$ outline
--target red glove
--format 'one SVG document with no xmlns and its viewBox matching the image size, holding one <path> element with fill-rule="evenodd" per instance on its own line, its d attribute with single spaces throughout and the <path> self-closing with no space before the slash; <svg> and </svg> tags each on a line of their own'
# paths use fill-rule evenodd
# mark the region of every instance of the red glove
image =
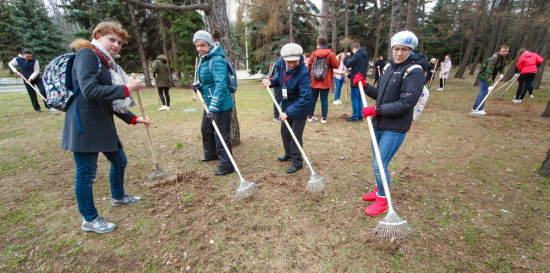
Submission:
<svg viewBox="0 0 550 273">
<path fill-rule="evenodd" d="M 373 116 L 377 116 L 377 113 L 375 111 L 375 106 L 370 106 L 372 107 L 364 107 L 362 111 L 364 117 Z"/>
<path fill-rule="evenodd" d="M 365 86 L 367 82 L 366 81 L 363 77 L 363 76 L 360 72 L 356 74 L 353 79 L 353 84 L 357 86 L 359 86 L 358 84 L 359 82 L 363 82 L 362 86 Z"/>
</svg>

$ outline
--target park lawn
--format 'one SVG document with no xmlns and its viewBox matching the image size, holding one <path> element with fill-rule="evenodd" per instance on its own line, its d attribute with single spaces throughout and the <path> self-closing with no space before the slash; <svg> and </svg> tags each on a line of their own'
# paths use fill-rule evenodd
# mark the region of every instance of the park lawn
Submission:
<svg viewBox="0 0 550 273">
<path fill-rule="evenodd" d="M 235 159 L 245 179 L 261 185 L 255 196 L 242 202 L 233 198 L 240 180 L 236 173 L 221 177 L 214 176 L 217 162 L 202 163 L 201 120 L 200 103 L 193 100 L 190 89 L 171 89 L 171 112 L 159 112 L 158 94 L 149 88 L 142 92 L 147 114 L 152 120 L 151 130 L 161 167 L 179 179 L 167 179 L 150 188 L 142 183 L 155 169 L 145 129 L 141 126 L 127 125 L 117 119 L 118 131 L 129 161 L 126 173 L 126 193 L 144 197 L 140 204 L 115 208 L 110 206 L 107 159 L 100 156 L 93 194 L 100 215 L 118 225 L 117 231 L 102 235 L 80 231 L 81 218 L 74 195 L 74 164 L 71 153 L 59 149 L 64 115 L 37 114 L 33 111 L 26 93 L 1 93 L 0 128 L 0 271 L 7 272 L 304 272 L 550 272 L 550 181 L 537 173 L 550 147 L 550 119 L 540 117 L 550 97 L 549 82 L 544 82 L 543 89 L 535 91 L 535 99 L 526 99 L 520 104 L 512 104 L 513 88 L 502 100 L 493 95 L 487 102 L 485 117 L 467 116 L 477 94 L 471 76 L 463 80 L 449 80 L 445 92 L 432 91 L 423 115 L 413 125 L 402 146 L 389 166 L 392 179 L 392 195 L 397 214 L 415 227 L 417 233 L 403 241 L 385 242 L 374 239 L 372 231 L 383 217 L 368 217 L 363 212 L 367 204 L 360 197 L 375 187 L 367 123 L 346 123 L 345 103 L 334 107 L 330 94 L 328 124 L 308 123 L 304 135 L 304 148 L 316 172 L 325 178 L 328 185 L 321 193 L 303 193 L 311 174 L 307 166 L 295 174 L 285 174 L 290 163 L 279 163 L 276 158 L 283 153 L 278 124 L 273 121 L 271 101 L 265 89 L 256 81 L 241 82 L 236 97 L 242 144 L 233 148 Z"/>
</svg>

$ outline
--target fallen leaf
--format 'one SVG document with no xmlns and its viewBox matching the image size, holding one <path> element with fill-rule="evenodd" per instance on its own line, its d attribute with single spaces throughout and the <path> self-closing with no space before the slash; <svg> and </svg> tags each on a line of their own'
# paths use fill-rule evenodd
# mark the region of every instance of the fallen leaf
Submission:
<svg viewBox="0 0 550 273">
<path fill-rule="evenodd" d="M 210 244 L 214 244 L 215 243 L 214 240 L 210 240 L 209 242 Z"/>
<path fill-rule="evenodd" d="M 461 252 L 457 252 L 458 255 L 462 257 L 463 255 Z"/>
</svg>

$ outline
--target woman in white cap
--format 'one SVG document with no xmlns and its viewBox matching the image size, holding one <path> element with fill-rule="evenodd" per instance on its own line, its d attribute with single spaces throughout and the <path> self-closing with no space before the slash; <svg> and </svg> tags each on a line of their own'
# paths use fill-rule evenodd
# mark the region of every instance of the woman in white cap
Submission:
<svg viewBox="0 0 550 273">
<path fill-rule="evenodd" d="M 282 87 L 282 97 L 281 106 L 283 113 L 278 117 L 283 121 L 287 120 L 300 144 L 303 147 L 302 137 L 306 122 L 310 106 L 311 82 L 309 71 L 304 62 L 302 46 L 293 43 L 289 43 L 282 47 L 281 54 L 283 61 L 279 60 L 276 65 L 279 66 L 278 73 L 274 75 L 271 80 L 265 79 L 261 83 L 267 87 L 274 87 L 278 86 Z M 285 154 L 277 158 L 282 162 L 292 159 L 292 166 L 285 172 L 293 173 L 299 170 L 303 165 L 303 159 L 299 149 L 295 144 L 290 133 L 285 124 L 281 123 L 281 133 Z"/>
<path fill-rule="evenodd" d="M 410 31 L 403 31 L 394 35 L 391 39 L 393 58 L 386 67 L 381 76 L 378 88 L 366 83 L 361 74 L 354 76 L 354 85 L 363 82 L 366 95 L 376 100 L 376 105 L 363 108 L 363 117 L 371 116 L 376 138 L 379 148 L 385 174 L 389 186 L 390 178 L 387 166 L 404 140 L 406 134 L 409 130 L 413 119 L 413 110 L 421 95 L 425 79 L 424 74 L 427 64 L 426 58 L 422 55 L 412 52 L 418 44 L 418 38 Z M 365 213 L 372 216 L 379 215 L 387 210 L 387 202 L 381 178 L 378 163 L 374 158 L 373 166 L 377 184 L 376 190 L 363 196 L 364 201 L 375 201 L 375 203 L 365 209 Z M 420 67 L 409 69 L 416 64 L 420 65 Z"/>
<path fill-rule="evenodd" d="M 210 34 L 203 30 L 198 30 L 192 38 L 201 59 L 197 69 L 198 83 L 192 87 L 195 92 L 201 92 L 209 111 L 207 114 L 204 110 L 202 120 L 201 129 L 203 140 L 204 157 L 200 160 L 204 162 L 212 160 L 219 159 L 218 167 L 214 174 L 217 175 L 224 175 L 234 172 L 234 168 L 218 136 L 215 132 L 212 123 L 215 119 L 217 125 L 230 152 L 231 150 L 230 134 L 232 109 L 234 105 L 231 94 L 227 85 L 227 63 L 223 49 L 218 42 L 213 42 Z"/>
</svg>

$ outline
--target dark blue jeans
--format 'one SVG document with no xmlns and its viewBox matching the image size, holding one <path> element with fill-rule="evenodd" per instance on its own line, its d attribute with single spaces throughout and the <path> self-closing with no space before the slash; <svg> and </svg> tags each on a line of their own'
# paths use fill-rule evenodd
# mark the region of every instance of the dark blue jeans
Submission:
<svg viewBox="0 0 550 273">
<path fill-rule="evenodd" d="M 336 89 L 335 90 L 334 101 L 336 101 L 340 100 L 341 93 L 341 89 L 343 85 L 344 82 L 344 78 L 342 76 L 342 79 L 336 79 L 338 78 L 333 79 L 335 80 Z"/>
<path fill-rule="evenodd" d="M 356 86 L 352 86 L 351 89 L 351 99 L 353 111 L 353 115 L 352 117 L 357 120 L 363 118 L 362 109 L 363 109 L 363 105 L 359 91 L 360 92 L 359 88 Z"/>
<path fill-rule="evenodd" d="M 99 215 L 94 204 L 93 195 L 93 190 L 92 186 L 96 175 L 97 169 L 98 152 L 87 153 L 73 152 L 76 168 L 75 193 L 80 213 L 86 221 L 94 220 Z M 110 161 L 111 165 L 109 176 L 110 180 L 111 196 L 114 199 L 120 199 L 124 197 L 124 174 L 127 163 L 127 158 L 121 146 L 118 151 L 112 152 L 103 152 L 106 158 Z"/>
<path fill-rule="evenodd" d="M 329 89 L 318 89 L 312 88 L 311 91 L 310 111 L 309 116 L 313 116 L 314 114 L 316 103 L 319 96 L 320 95 L 321 104 L 322 112 L 322 117 L 327 117 L 328 111 L 328 97 Z"/>
<path fill-rule="evenodd" d="M 485 101 L 481 106 L 479 106 L 483 100 L 487 95 L 488 91 L 488 85 L 485 81 L 479 80 L 479 93 L 473 106 L 472 109 L 475 110 L 479 107 L 479 108 L 480 111 L 484 110 Z"/>
<path fill-rule="evenodd" d="M 381 158 L 388 185 L 389 188 L 390 184 L 390 175 L 388 169 L 389 163 L 405 139 L 406 133 L 399 133 L 391 131 L 385 130 L 380 130 L 374 129 L 375 134 L 378 145 Z M 374 148 L 371 141 L 371 145 L 373 157 L 373 164 L 374 172 L 378 189 L 378 196 L 385 196 L 385 193 L 381 176 L 377 160 L 375 155 Z"/>
</svg>

